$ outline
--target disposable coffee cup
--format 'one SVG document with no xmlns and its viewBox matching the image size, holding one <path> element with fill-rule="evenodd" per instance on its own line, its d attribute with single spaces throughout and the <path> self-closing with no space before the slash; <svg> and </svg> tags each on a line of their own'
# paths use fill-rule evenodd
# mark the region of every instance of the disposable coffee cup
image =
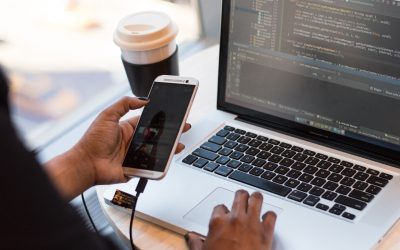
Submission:
<svg viewBox="0 0 400 250">
<path fill-rule="evenodd" d="M 123 18 L 118 24 L 114 34 L 114 41 L 121 49 L 121 57 L 133 94 L 137 96 L 147 96 L 149 92 L 154 79 L 160 75 L 179 75 L 178 52 L 178 47 L 175 40 L 178 32 L 177 25 L 164 13 L 150 11 L 152 12 L 142 12 L 129 15 Z"/>
</svg>

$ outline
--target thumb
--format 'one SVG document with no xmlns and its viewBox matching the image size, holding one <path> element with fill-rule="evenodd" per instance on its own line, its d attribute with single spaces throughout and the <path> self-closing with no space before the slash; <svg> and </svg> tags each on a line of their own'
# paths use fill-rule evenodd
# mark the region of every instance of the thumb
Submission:
<svg viewBox="0 0 400 250">
<path fill-rule="evenodd" d="M 148 100 L 142 100 L 138 98 L 130 97 L 123 97 L 118 101 L 107 108 L 101 113 L 101 116 L 106 119 L 111 121 L 118 122 L 121 118 L 122 117 L 131 110 L 142 108 L 144 106 L 148 103 Z"/>
<path fill-rule="evenodd" d="M 190 250 L 201 250 L 203 246 L 203 240 L 198 234 L 191 232 L 190 232 L 185 235 L 185 239 L 187 243 Z"/>
</svg>

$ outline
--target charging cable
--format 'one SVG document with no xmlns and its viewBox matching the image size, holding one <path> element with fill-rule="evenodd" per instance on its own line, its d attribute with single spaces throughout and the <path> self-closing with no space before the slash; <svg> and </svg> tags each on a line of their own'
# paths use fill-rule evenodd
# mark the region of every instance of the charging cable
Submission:
<svg viewBox="0 0 400 250">
<path fill-rule="evenodd" d="M 136 192 L 136 194 L 133 199 L 132 206 L 131 217 L 130 221 L 129 234 L 130 238 L 130 242 L 132 249 L 133 250 L 137 249 L 136 248 L 133 242 L 132 233 L 132 227 L 135 211 L 137 202 L 141 193 L 143 193 L 147 184 L 148 180 L 149 179 L 144 178 L 140 178 L 138 185 L 137 185 L 135 190 Z"/>
</svg>

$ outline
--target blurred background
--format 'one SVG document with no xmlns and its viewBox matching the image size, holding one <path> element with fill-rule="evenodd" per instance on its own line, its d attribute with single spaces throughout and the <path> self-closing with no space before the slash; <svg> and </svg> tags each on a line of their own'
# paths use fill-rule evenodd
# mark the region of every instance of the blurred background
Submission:
<svg viewBox="0 0 400 250">
<path fill-rule="evenodd" d="M 89 117 L 103 109 L 120 96 L 125 95 L 131 91 L 120 59 L 120 51 L 113 41 L 113 32 L 119 20 L 128 14 L 146 10 L 157 10 L 168 14 L 179 26 L 177 41 L 179 45 L 180 61 L 205 48 L 219 42 L 221 0 L 105 0 L 0 0 L 0 63 L 5 69 L 10 82 L 12 110 L 12 115 L 22 138 L 30 149 L 38 151 Z M 106 220 L 100 208 L 95 188 L 93 188 L 83 193 L 94 224 L 100 233 L 109 237 L 123 249 L 128 249 L 126 244 L 120 241 Z M 82 199 L 79 197 L 70 202 L 86 220 L 87 226 L 93 228 L 86 211 L 82 205 Z"/>
<path fill-rule="evenodd" d="M 0 62 L 6 70 L 11 83 L 11 99 L 13 106 L 13 116 L 22 137 L 30 148 L 37 149 L 44 146 L 91 114 L 107 105 L 118 96 L 128 92 L 129 88 L 120 59 L 120 50 L 113 42 L 112 38 L 114 29 L 121 18 L 131 13 L 147 10 L 157 10 L 168 14 L 179 25 L 179 34 L 177 38 L 180 49 L 180 60 L 206 47 L 218 42 L 220 1 L 210 0 L 110 0 L 0 0 Z"/>
</svg>

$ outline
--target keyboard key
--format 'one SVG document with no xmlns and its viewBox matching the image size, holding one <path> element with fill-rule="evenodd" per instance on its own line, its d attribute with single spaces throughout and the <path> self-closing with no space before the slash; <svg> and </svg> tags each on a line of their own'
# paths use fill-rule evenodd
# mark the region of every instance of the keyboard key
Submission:
<svg viewBox="0 0 400 250">
<path fill-rule="evenodd" d="M 257 156 L 257 157 L 265 160 L 266 159 L 270 157 L 271 155 L 271 153 L 265 151 L 261 151 Z"/>
<path fill-rule="evenodd" d="M 247 164 L 242 164 L 238 169 L 241 171 L 246 172 L 250 171 L 253 167 L 251 165 Z"/>
<path fill-rule="evenodd" d="M 344 210 L 340 210 L 334 207 L 333 206 L 330 210 L 329 208 L 329 212 L 336 215 L 340 215 L 343 211 Z"/>
<path fill-rule="evenodd" d="M 316 153 L 314 151 L 308 150 L 304 150 L 303 153 L 310 156 L 314 156 Z"/>
<path fill-rule="evenodd" d="M 224 145 L 225 147 L 233 149 L 234 148 L 238 145 L 238 143 L 233 141 L 227 141 Z"/>
<path fill-rule="evenodd" d="M 284 158 L 282 157 L 274 154 L 272 155 L 268 158 L 268 161 L 275 163 L 278 163 Z"/>
<path fill-rule="evenodd" d="M 309 182 L 313 179 L 313 176 L 305 173 L 303 174 L 299 177 L 299 179 L 300 181 L 308 183 Z"/>
<path fill-rule="evenodd" d="M 221 165 L 218 164 L 213 162 L 210 162 L 202 169 L 212 172 Z"/>
<path fill-rule="evenodd" d="M 331 181 L 329 181 L 322 187 L 331 191 L 333 191 L 339 186 L 338 184 Z"/>
<path fill-rule="evenodd" d="M 281 147 L 277 146 L 274 147 L 269 151 L 274 154 L 278 154 L 278 155 L 282 153 L 285 149 Z"/>
<path fill-rule="evenodd" d="M 248 148 L 249 150 L 249 146 L 243 144 L 239 144 L 235 149 L 235 150 L 241 152 L 245 152 Z"/>
<path fill-rule="evenodd" d="M 202 158 L 200 158 L 194 162 L 193 165 L 194 166 L 200 168 L 201 168 L 207 164 L 208 162 L 208 161 Z"/>
<path fill-rule="evenodd" d="M 210 142 L 217 144 L 222 145 L 227 141 L 225 138 L 218 136 L 214 136 L 210 138 L 209 141 Z"/>
<path fill-rule="evenodd" d="M 365 181 L 369 176 L 368 174 L 362 172 L 358 172 L 354 177 L 356 179 L 361 181 Z"/>
<path fill-rule="evenodd" d="M 335 173 L 332 173 L 328 178 L 328 180 L 335 182 L 339 182 L 342 178 L 343 176 L 339 174 Z"/>
<path fill-rule="evenodd" d="M 328 156 L 320 153 L 317 153 L 315 156 L 315 157 L 320 159 L 323 160 L 327 160 L 328 158 Z"/>
<path fill-rule="evenodd" d="M 350 178 L 348 177 L 344 177 L 340 182 L 340 184 L 347 186 L 351 187 L 349 186 L 351 186 L 356 182 L 355 179 Z"/>
<path fill-rule="evenodd" d="M 326 182 L 324 179 L 317 177 L 313 179 L 311 183 L 313 185 L 319 187 L 323 186 Z"/>
<path fill-rule="evenodd" d="M 312 195 L 309 195 L 304 201 L 303 203 L 310 206 L 315 206 L 320 200 L 320 198 Z"/>
<path fill-rule="evenodd" d="M 257 147 L 261 145 L 262 143 L 262 141 L 254 139 L 247 144 L 252 147 Z"/>
<path fill-rule="evenodd" d="M 291 178 L 296 179 L 301 175 L 301 172 L 296 170 L 291 170 L 285 175 Z"/>
<path fill-rule="evenodd" d="M 345 167 L 335 164 L 333 165 L 328 169 L 331 171 L 335 173 L 340 173 L 344 168 Z"/>
<path fill-rule="evenodd" d="M 263 169 L 256 167 L 254 167 L 249 173 L 255 176 L 260 176 L 264 171 Z"/>
<path fill-rule="evenodd" d="M 368 183 L 378 186 L 383 187 L 385 187 L 389 181 L 386 179 L 381 178 L 376 176 L 370 176 L 367 180 Z"/>
<path fill-rule="evenodd" d="M 247 144 L 249 141 L 250 143 L 251 138 L 250 137 L 242 136 L 237 140 L 238 143 Z"/>
<path fill-rule="evenodd" d="M 290 188 L 294 188 L 298 186 L 300 183 L 300 182 L 294 179 L 290 179 L 283 185 L 290 187 Z"/>
<path fill-rule="evenodd" d="M 193 155 L 189 155 L 183 159 L 182 162 L 190 165 L 198 159 L 199 158 Z"/>
<path fill-rule="evenodd" d="M 331 201 L 337 197 L 337 194 L 331 191 L 326 191 L 322 196 L 322 198 L 326 199 Z"/>
<path fill-rule="evenodd" d="M 321 203 L 318 203 L 316 207 L 321 210 L 326 211 L 329 209 L 329 206 L 326 205 Z"/>
<path fill-rule="evenodd" d="M 292 147 L 293 146 L 289 144 L 284 142 L 281 142 L 280 145 L 282 147 L 288 149 Z"/>
<path fill-rule="evenodd" d="M 340 160 L 336 158 L 332 157 L 330 157 L 329 156 L 328 161 L 335 164 L 339 164 L 340 162 Z"/>
<path fill-rule="evenodd" d="M 329 168 L 332 164 L 332 163 L 325 161 L 321 161 L 317 164 L 317 168 L 318 167 L 322 169 L 326 169 L 325 170 Z"/>
<path fill-rule="evenodd" d="M 354 184 L 353 188 L 357 189 L 362 191 L 363 190 L 368 186 L 368 184 L 364 182 L 358 181 Z"/>
<path fill-rule="evenodd" d="M 303 162 L 306 164 L 314 166 L 315 165 L 319 162 L 319 159 L 313 157 L 309 157 Z"/>
<path fill-rule="evenodd" d="M 307 194 L 303 192 L 296 190 L 294 190 L 288 197 L 289 199 L 294 200 L 298 202 L 300 202 L 304 200 L 307 196 Z"/>
<path fill-rule="evenodd" d="M 256 159 L 252 162 L 252 166 L 253 165 L 257 167 L 263 167 L 266 162 L 265 160 L 260 159 Z"/>
<path fill-rule="evenodd" d="M 292 158 L 296 153 L 295 151 L 287 150 L 285 151 L 281 154 L 283 157 L 289 158 Z"/>
<path fill-rule="evenodd" d="M 388 180 L 390 180 L 394 177 L 392 175 L 384 173 L 382 173 L 378 176 L 380 177 Z"/>
<path fill-rule="evenodd" d="M 231 133 L 225 138 L 233 141 L 235 141 L 241 136 L 239 134 L 235 133 Z"/>
<path fill-rule="evenodd" d="M 204 158 L 211 161 L 215 161 L 219 156 L 213 152 L 203 149 L 199 148 L 199 149 L 194 150 L 192 154 L 197 156 L 200 157 Z"/>
<path fill-rule="evenodd" d="M 324 178 L 328 177 L 331 173 L 329 171 L 322 169 L 320 169 L 315 175 L 318 177 Z"/>
<path fill-rule="evenodd" d="M 290 149 L 297 152 L 302 152 L 304 149 L 300 147 L 296 146 L 294 146 Z"/>
<path fill-rule="evenodd" d="M 307 173 L 312 175 L 313 174 L 317 172 L 318 170 L 318 168 L 311 166 L 306 166 L 308 167 L 304 168 L 303 172 Z"/>
<path fill-rule="evenodd" d="M 259 149 L 266 151 L 268 151 L 274 146 L 272 144 L 264 143 L 260 146 L 259 145 Z"/>
<path fill-rule="evenodd" d="M 299 190 L 304 192 L 308 192 L 312 187 L 312 185 L 306 183 L 302 183 L 296 188 Z"/>
<path fill-rule="evenodd" d="M 286 158 L 284 158 L 280 163 L 280 165 L 287 167 L 290 167 L 294 162 L 294 160 Z"/>
<path fill-rule="evenodd" d="M 229 131 L 233 131 L 236 129 L 234 127 L 230 126 L 228 126 L 228 125 L 224 127 L 224 129 Z"/>
<path fill-rule="evenodd" d="M 215 135 L 222 137 L 226 137 L 230 132 L 227 130 L 221 129 L 223 130 L 221 130 Z"/>
<path fill-rule="evenodd" d="M 217 174 L 225 177 L 229 175 L 233 170 L 231 168 L 224 166 L 220 166 L 215 170 L 214 174 L 215 173 Z"/>
<path fill-rule="evenodd" d="M 367 193 L 354 189 L 355 190 L 352 190 L 350 194 L 347 196 L 366 202 L 370 202 L 374 197 L 374 195 Z"/>
<path fill-rule="evenodd" d="M 335 199 L 335 203 L 336 202 L 340 204 L 344 205 L 348 207 L 356 209 L 361 211 L 362 210 L 366 207 L 367 204 L 364 202 L 351 198 L 341 195 Z"/>
<path fill-rule="evenodd" d="M 257 134 L 251 132 L 247 132 L 245 135 L 251 138 L 256 138 L 257 136 Z"/>
<path fill-rule="evenodd" d="M 224 156 L 229 156 L 233 151 L 233 150 L 228 148 L 224 148 L 222 149 L 217 153 Z"/>
<path fill-rule="evenodd" d="M 284 176 L 280 175 L 276 175 L 278 176 L 274 177 L 272 181 L 279 184 L 283 184 L 284 182 L 288 180 L 288 178 Z"/>
<path fill-rule="evenodd" d="M 302 162 L 307 159 L 308 156 L 304 154 L 300 153 L 298 153 L 292 158 L 295 160 L 299 162 Z"/>
<path fill-rule="evenodd" d="M 218 152 L 222 147 L 223 146 L 214 143 L 208 142 L 204 142 L 206 143 L 203 143 L 200 147 L 207 150 L 214 152 Z"/>
<path fill-rule="evenodd" d="M 295 162 L 292 166 L 291 168 L 297 170 L 301 171 L 302 170 L 306 167 L 306 164 L 299 162 Z"/>
<path fill-rule="evenodd" d="M 346 206 L 339 204 L 334 204 L 334 206 L 333 207 L 343 211 L 346 210 Z"/>
<path fill-rule="evenodd" d="M 343 161 L 339 164 L 342 166 L 349 168 L 353 167 L 354 164 L 346 161 Z"/>
<path fill-rule="evenodd" d="M 235 160 L 231 160 L 227 165 L 227 166 L 235 169 L 239 167 L 241 164 L 239 161 Z"/>
<path fill-rule="evenodd" d="M 267 180 L 238 171 L 234 171 L 229 177 L 230 178 L 237 181 L 242 182 L 248 185 L 250 185 L 263 190 L 282 196 L 286 196 L 290 193 L 292 189 L 275 183 Z"/>
<path fill-rule="evenodd" d="M 350 177 L 354 176 L 357 172 L 355 169 L 346 168 L 340 173 L 345 176 Z"/>
<path fill-rule="evenodd" d="M 336 189 L 336 192 L 340 194 L 347 195 L 351 190 L 351 188 L 347 186 L 342 185 L 340 186 Z"/>
<path fill-rule="evenodd" d="M 265 171 L 261 176 L 261 178 L 268 179 L 266 180 L 271 180 L 272 178 L 276 176 L 276 174 L 272 172 L 268 171 Z"/>
<path fill-rule="evenodd" d="M 257 136 L 257 139 L 261 141 L 268 141 L 268 138 L 264 136 L 259 136 L 261 135 Z"/>
<path fill-rule="evenodd" d="M 289 168 L 282 166 L 280 166 L 276 168 L 275 172 L 279 174 L 284 175 L 290 170 Z"/>
<path fill-rule="evenodd" d="M 354 220 L 356 216 L 353 214 L 346 212 L 345 211 L 342 215 L 342 217 L 343 217 L 350 220 Z"/>
<path fill-rule="evenodd" d="M 260 151 L 260 150 L 253 147 L 250 147 L 246 152 L 246 154 L 253 156 L 257 155 Z"/>
<path fill-rule="evenodd" d="M 375 176 L 379 175 L 380 172 L 376 170 L 372 169 L 367 169 L 366 173 L 367 171 L 367 173 L 373 175 L 377 175 Z"/>
<path fill-rule="evenodd" d="M 244 154 L 242 152 L 236 151 L 234 152 L 230 155 L 230 158 L 237 160 L 238 160 L 242 157 L 243 157 Z"/>
<path fill-rule="evenodd" d="M 274 139 L 270 139 L 269 138 L 268 143 L 275 145 L 279 145 L 280 143 L 280 141 Z"/>
<path fill-rule="evenodd" d="M 242 157 L 241 160 L 242 162 L 247 163 L 251 163 L 255 158 L 255 157 L 250 155 L 246 155 Z"/>
<path fill-rule="evenodd" d="M 216 162 L 222 165 L 223 165 L 227 164 L 230 160 L 230 158 L 226 156 L 220 156 L 217 160 Z"/>
<path fill-rule="evenodd" d="M 363 166 L 357 165 L 356 165 L 352 168 L 358 171 L 364 172 L 367 168 Z"/>
<path fill-rule="evenodd" d="M 242 135 L 246 134 L 246 131 L 239 129 L 235 129 L 235 132 Z"/>
<path fill-rule="evenodd" d="M 264 166 L 264 169 L 271 171 L 273 171 L 279 166 L 276 164 L 271 162 L 267 162 Z"/>
<path fill-rule="evenodd" d="M 365 191 L 372 194 L 377 195 L 382 189 L 382 188 L 372 185 L 370 185 Z"/>
<path fill-rule="evenodd" d="M 314 187 L 308 192 L 311 194 L 319 197 L 320 196 L 325 192 L 325 190 L 319 187 Z"/>
</svg>

